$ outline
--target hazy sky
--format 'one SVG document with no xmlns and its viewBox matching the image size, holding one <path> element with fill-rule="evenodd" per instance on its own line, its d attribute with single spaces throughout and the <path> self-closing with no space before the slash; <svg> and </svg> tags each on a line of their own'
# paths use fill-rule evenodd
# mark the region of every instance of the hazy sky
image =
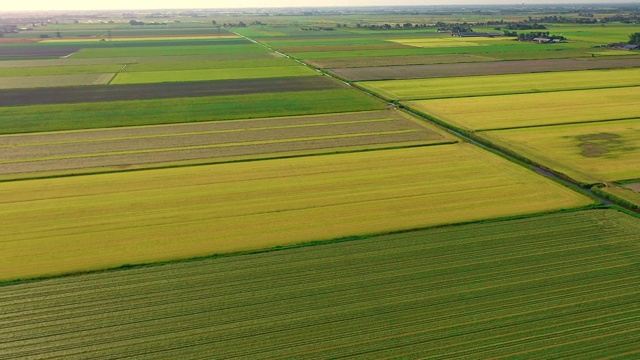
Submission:
<svg viewBox="0 0 640 360">
<path fill-rule="evenodd" d="M 185 0 L 162 1 L 140 0 L 104 0 L 100 1 L 56 0 L 1 0 L 0 11 L 43 10 L 87 10 L 110 9 L 159 9 L 182 8 L 227 8 L 250 7 L 304 7 L 327 6 L 370 6 L 392 5 L 396 6 L 407 5 L 419 5 L 500 4 L 548 4 L 571 3 L 606 3 L 612 1 L 602 0 L 568 0 L 564 1 L 552 0 L 402 0 L 390 2 L 389 0 L 287 0 Z M 616 0 L 616 3 L 634 3 L 638 0 Z"/>
</svg>

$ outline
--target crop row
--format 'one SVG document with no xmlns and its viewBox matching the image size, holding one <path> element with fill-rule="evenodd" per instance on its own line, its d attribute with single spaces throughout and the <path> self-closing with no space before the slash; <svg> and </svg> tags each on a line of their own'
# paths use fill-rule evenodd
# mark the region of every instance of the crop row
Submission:
<svg viewBox="0 0 640 360">
<path fill-rule="evenodd" d="M 517 220 L 439 228 L 255 255 L 205 260 L 47 280 L 4 287 L 0 301 L 3 311 L 0 321 L 7 325 L 0 333 L 0 358 L 27 356 L 38 358 L 134 357 L 144 359 L 194 356 L 222 358 L 310 357 L 348 357 L 391 358 L 417 356 L 435 358 L 457 358 L 526 356 L 546 357 L 558 354 L 587 358 L 607 348 L 610 356 L 634 351 L 632 344 L 639 339 L 640 308 L 636 300 L 640 292 L 640 272 L 627 258 L 638 255 L 635 238 L 640 229 L 634 218 L 612 210 L 590 210 Z"/>
<path fill-rule="evenodd" d="M 314 153 L 335 149 L 341 150 L 442 143 L 455 142 L 441 132 L 416 124 L 417 120 L 405 118 L 398 111 L 382 111 L 378 112 L 351 113 L 330 115 L 216 122 L 111 129 L 0 136 L 0 148 L 4 149 L 0 161 L 0 175 L 51 172 L 77 172 L 87 168 L 93 171 L 101 167 L 144 165 L 188 161 L 211 163 L 248 157 L 256 158 Z"/>
</svg>

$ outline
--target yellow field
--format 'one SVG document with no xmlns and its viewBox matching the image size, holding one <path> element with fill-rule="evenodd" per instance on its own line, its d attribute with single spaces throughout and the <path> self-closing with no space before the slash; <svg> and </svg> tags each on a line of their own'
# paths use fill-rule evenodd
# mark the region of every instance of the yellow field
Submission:
<svg viewBox="0 0 640 360">
<path fill-rule="evenodd" d="M 0 183 L 0 279 L 37 276 L 117 266 L 122 264 L 148 262 L 270 247 L 279 245 L 383 232 L 591 205 L 592 200 L 510 162 L 467 144 L 449 145 L 205 166 L 18 182 Z"/>
<path fill-rule="evenodd" d="M 638 98 L 640 87 L 627 87 L 621 88 L 554 92 L 531 94 L 507 95 L 451 99 L 409 101 L 405 104 L 423 113 L 431 114 L 442 120 L 458 127 L 470 130 L 483 130 L 530 126 L 631 118 L 636 117 L 640 110 L 640 102 Z"/>
<path fill-rule="evenodd" d="M 580 124 L 482 132 L 481 136 L 499 145 L 513 150 L 534 161 L 561 172 L 583 183 L 587 183 L 622 180 L 640 178 L 640 123 L 639 119 Z"/>
<path fill-rule="evenodd" d="M 473 38 L 473 41 L 468 38 L 453 37 L 438 38 L 418 38 L 396 39 L 390 39 L 389 41 L 409 46 L 428 48 L 445 47 L 457 47 L 480 46 L 485 46 L 490 44 L 484 44 L 484 42 L 492 42 L 512 40 L 511 38 Z"/>
<path fill-rule="evenodd" d="M 360 82 L 357 84 L 390 100 L 442 98 L 471 96 L 545 92 L 563 90 L 571 90 L 629 86 L 640 86 L 640 67 L 630 69 L 602 70 L 573 71 L 519 74 L 474 76 L 424 79 L 373 81 Z"/>
</svg>

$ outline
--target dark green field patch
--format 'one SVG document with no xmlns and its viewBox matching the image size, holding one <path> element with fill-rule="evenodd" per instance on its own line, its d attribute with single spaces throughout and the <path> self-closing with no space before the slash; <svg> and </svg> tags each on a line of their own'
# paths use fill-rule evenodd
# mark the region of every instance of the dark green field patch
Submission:
<svg viewBox="0 0 640 360">
<path fill-rule="evenodd" d="M 51 105 L 38 105 L 18 107 L 0 107 L 0 133 L 4 134 L 51 131 L 100 128 L 143 125 L 179 123 L 299 115 L 376 110 L 384 108 L 385 103 L 350 89 L 267 93 L 246 95 L 122 101 Z"/>
</svg>

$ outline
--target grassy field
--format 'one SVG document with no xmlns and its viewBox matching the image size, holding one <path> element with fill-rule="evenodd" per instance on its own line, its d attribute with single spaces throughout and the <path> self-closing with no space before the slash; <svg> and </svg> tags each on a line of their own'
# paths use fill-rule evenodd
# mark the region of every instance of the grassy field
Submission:
<svg viewBox="0 0 640 360">
<path fill-rule="evenodd" d="M 631 208 L 640 209 L 640 182 L 635 182 L 637 183 L 622 185 L 613 185 L 605 187 L 599 188 L 597 191 L 605 193 L 607 195 L 622 199 L 629 204 L 631 204 Z"/>
<path fill-rule="evenodd" d="M 0 107 L 0 134 L 4 134 L 102 128 L 125 126 L 179 123 L 206 121 L 317 114 L 322 113 L 376 110 L 384 108 L 384 102 L 363 95 L 351 89 L 337 90 L 307 91 L 227 96 L 179 98 L 171 99 L 109 102 L 56 105 L 38 105 L 19 107 Z"/>
<path fill-rule="evenodd" d="M 312 60 L 307 60 L 306 62 L 316 67 L 325 69 L 346 68 L 353 68 L 377 66 L 394 66 L 411 65 L 434 64 L 467 63 L 493 61 L 496 59 L 488 57 L 462 54 L 446 55 L 429 55 L 405 56 L 383 57 L 353 58 L 344 58 Z"/>
<path fill-rule="evenodd" d="M 175 46 L 154 46 L 138 47 L 132 46 L 128 47 L 108 48 L 84 48 L 79 52 L 72 55 L 72 58 L 99 58 L 122 57 L 134 57 L 192 55 L 239 54 L 264 53 L 270 51 L 265 48 L 251 43 L 246 45 L 215 45 L 217 46 L 203 45 Z"/>
<path fill-rule="evenodd" d="M 491 95 L 548 92 L 555 91 L 636 86 L 640 85 L 640 67 L 631 69 L 596 70 L 500 75 L 472 76 L 428 79 L 398 80 L 359 82 L 359 86 L 392 100 L 431 99 Z"/>
<path fill-rule="evenodd" d="M 0 78 L 0 89 L 21 89 L 34 88 L 53 87 L 76 86 L 105 85 L 114 78 L 115 73 L 108 73 L 104 74 L 85 74 L 63 75 L 35 76 L 1 77 Z M 5 109 L 0 109 L 1 111 Z"/>
<path fill-rule="evenodd" d="M 162 71 L 188 70 L 209 69 L 257 68 L 264 67 L 272 67 L 299 66 L 298 62 L 282 57 L 278 58 L 247 59 L 225 60 L 203 60 L 184 58 L 173 61 L 153 62 L 149 62 L 130 64 L 124 69 L 124 72 L 139 72 Z"/>
<path fill-rule="evenodd" d="M 515 42 L 511 44 L 500 43 L 500 45 L 484 46 L 473 45 L 467 46 L 447 46 L 425 48 L 419 47 L 410 48 L 350 51 L 327 51 L 291 53 L 292 56 L 302 59 L 322 59 L 347 58 L 394 56 L 425 55 L 460 54 L 471 54 L 475 55 L 492 54 L 497 54 L 502 57 L 502 53 L 512 53 L 516 54 L 522 58 L 546 58 L 546 54 L 553 51 L 557 52 L 568 50 L 573 54 L 572 49 L 561 45 L 552 48 L 541 46 L 537 44 L 523 43 Z"/>
<path fill-rule="evenodd" d="M 34 76 L 64 75 L 81 74 L 117 73 L 123 66 L 119 64 L 95 64 L 97 65 L 55 66 L 20 67 L 12 68 L 8 68 L 0 67 L 0 77 L 11 77 Z"/>
<path fill-rule="evenodd" d="M 141 263 L 255 249 L 356 235 L 362 235 L 585 206 L 592 204 L 592 200 L 506 160 L 466 144 L 436 146 L 251 162 L 52 179 L 0 183 L 0 278 L 4 280 L 102 268 L 131 263 Z"/>
<path fill-rule="evenodd" d="M 225 162 L 241 160 L 294 156 L 343 151 L 359 151 L 367 149 L 410 146 L 430 144 L 453 143 L 456 139 L 428 124 L 399 111 L 384 110 L 378 111 L 293 117 L 145 126 L 80 131 L 54 132 L 0 136 L 0 176 L 1 180 L 69 174 L 107 172 L 130 169 L 151 168 L 163 166 Z"/>
<path fill-rule="evenodd" d="M 544 125 L 635 118 L 640 110 L 640 104 L 637 100 L 638 87 L 552 92 L 533 94 L 525 94 L 431 100 L 407 101 L 406 105 L 419 111 L 436 117 L 455 126 L 470 130 L 479 130 L 500 129 Z"/>
<path fill-rule="evenodd" d="M 150 83 L 169 82 L 224 80 L 241 79 L 275 78 L 282 77 L 311 76 L 318 76 L 322 74 L 310 68 L 302 66 L 282 66 L 280 67 L 235 68 L 207 69 L 181 70 L 163 71 L 133 72 L 119 73 L 111 83 L 114 84 L 135 84 Z"/>
<path fill-rule="evenodd" d="M 613 210 L 593 210 L 502 222 L 448 227 L 283 251 L 61 278 L 3 287 L 0 297 L 1 318 L 6 327 L 0 328 L 0 358 L 36 357 L 41 359 L 120 358 L 148 359 L 206 357 L 219 359 L 256 358 L 404 358 L 455 359 L 500 358 L 566 359 L 633 358 L 640 354 L 637 344 L 640 337 L 640 270 L 637 266 L 639 221 Z"/>
<path fill-rule="evenodd" d="M 479 135 L 498 145 L 512 150 L 536 162 L 563 173 L 583 183 L 605 182 L 640 178 L 640 123 L 640 119 L 627 120 L 593 123 L 538 127 L 508 130 L 480 132 Z"/>
</svg>

